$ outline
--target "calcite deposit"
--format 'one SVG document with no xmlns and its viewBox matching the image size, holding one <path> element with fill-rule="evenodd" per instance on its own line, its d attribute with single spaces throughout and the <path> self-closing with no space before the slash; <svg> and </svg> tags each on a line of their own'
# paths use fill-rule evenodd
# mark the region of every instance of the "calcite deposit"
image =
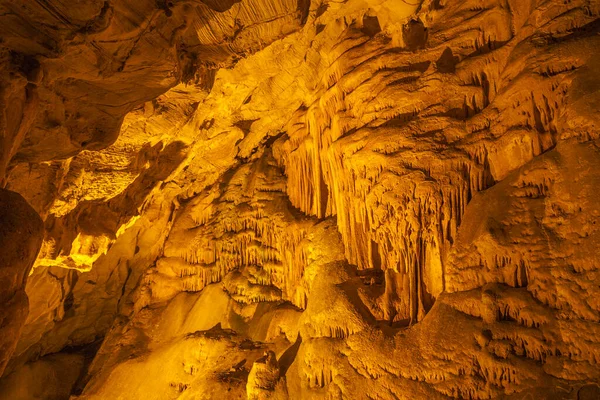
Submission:
<svg viewBox="0 0 600 400">
<path fill-rule="evenodd" d="M 53 0 L 0 0 L 0 368 L 0 399 L 118 400 L 267 399 L 600 399 L 600 13 L 599 0 L 81 0 L 74 4 Z"/>
</svg>

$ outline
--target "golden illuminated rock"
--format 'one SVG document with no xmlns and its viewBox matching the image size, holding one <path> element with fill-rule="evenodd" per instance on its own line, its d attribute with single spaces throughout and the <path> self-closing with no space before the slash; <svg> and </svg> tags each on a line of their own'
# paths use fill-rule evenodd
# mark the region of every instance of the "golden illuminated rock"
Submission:
<svg viewBox="0 0 600 400">
<path fill-rule="evenodd" d="M 4 356 L 8 363 L 0 384 L 0 397 L 20 399 L 421 399 L 600 399 L 600 171 L 600 56 L 600 2 L 593 0 L 441 0 L 407 1 L 393 0 L 85 1 L 75 9 L 56 1 L 26 2 L 0 2 L 2 36 L 0 177 L 5 188 L 21 194 L 44 220 L 43 243 L 25 287 L 30 304 L 27 320 Z M 6 304 L 5 310 L 23 316 L 24 307 Z M 25 274 L 33 259 L 23 269 L 9 249 L 7 256 Z"/>
</svg>

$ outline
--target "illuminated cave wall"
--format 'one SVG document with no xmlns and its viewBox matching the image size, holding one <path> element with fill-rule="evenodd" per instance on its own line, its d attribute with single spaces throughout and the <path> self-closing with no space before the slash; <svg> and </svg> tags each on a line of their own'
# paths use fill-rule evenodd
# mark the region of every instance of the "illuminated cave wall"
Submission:
<svg viewBox="0 0 600 400">
<path fill-rule="evenodd" d="M 14 2 L 0 1 L 2 132 L 0 213 L 15 209 L 14 223 L 0 232 L 0 243 L 23 243 L 23 249 L 7 246 L 1 262 L 2 300 L 0 333 L 10 339 L 0 342 L 0 398 L 19 399 L 580 399 L 600 399 L 600 140 L 599 136 L 600 94 L 600 2 L 593 0 L 399 0 L 83 1 L 75 9 L 55 0 Z"/>
</svg>

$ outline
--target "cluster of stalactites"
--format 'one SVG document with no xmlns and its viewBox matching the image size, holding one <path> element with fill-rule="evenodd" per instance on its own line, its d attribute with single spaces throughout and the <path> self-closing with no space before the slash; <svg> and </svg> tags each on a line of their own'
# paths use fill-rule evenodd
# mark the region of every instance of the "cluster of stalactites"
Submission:
<svg viewBox="0 0 600 400">
<path fill-rule="evenodd" d="M 460 35 L 474 47 L 461 56 L 449 54 L 456 59 L 466 57 L 462 67 L 450 74 L 435 62 L 448 47 L 432 48 L 417 54 L 387 52 L 381 43 L 352 47 L 359 39 L 351 27 L 341 34 L 347 41 L 334 50 L 333 61 L 325 66 L 322 79 L 317 85 L 319 95 L 314 103 L 299 108 L 288 123 L 287 136 L 275 144 L 273 153 L 287 175 L 287 193 L 292 204 L 305 213 L 320 218 L 336 216 L 348 261 L 362 269 L 391 270 L 395 273 L 386 275 L 386 288 L 394 298 L 387 313 L 394 319 L 420 319 L 444 287 L 444 263 L 449 249 L 454 242 L 467 205 L 473 195 L 505 177 L 508 172 L 552 147 L 558 130 L 557 115 L 565 94 L 564 85 L 543 64 L 538 71 L 521 79 L 531 81 L 535 90 L 529 93 L 508 88 L 503 75 L 504 63 L 486 62 L 493 47 L 491 43 L 509 41 L 514 33 L 502 28 L 496 19 L 511 17 L 503 10 L 483 18 L 490 21 L 489 29 L 465 30 Z M 498 115 L 490 105 L 494 102 L 519 102 L 519 107 L 532 112 Z M 443 93 L 431 94 L 426 80 L 419 81 L 426 74 L 430 80 L 433 74 L 447 85 Z M 499 55 L 509 51 L 511 46 L 498 49 Z M 559 71 L 574 67 L 571 62 Z M 502 88 L 507 96 L 498 96 Z"/>
<path fill-rule="evenodd" d="M 217 194 L 205 194 L 210 201 L 200 198 L 195 206 L 183 211 L 182 220 L 191 221 L 191 226 L 181 231 L 175 230 L 166 246 L 165 255 L 180 261 L 169 263 L 181 283 L 181 290 L 199 291 L 209 284 L 223 281 L 224 288 L 234 300 L 243 303 L 288 300 L 298 307 L 306 308 L 308 286 L 303 281 L 304 270 L 309 262 L 308 247 L 306 239 L 307 232 L 302 221 L 296 221 L 289 213 L 289 203 L 282 192 L 274 190 L 265 190 L 273 187 L 257 181 L 273 178 L 272 166 L 259 160 L 241 167 L 241 187 L 236 187 L 238 181 L 234 179 Z M 245 178 L 252 175 L 252 179 Z"/>
</svg>

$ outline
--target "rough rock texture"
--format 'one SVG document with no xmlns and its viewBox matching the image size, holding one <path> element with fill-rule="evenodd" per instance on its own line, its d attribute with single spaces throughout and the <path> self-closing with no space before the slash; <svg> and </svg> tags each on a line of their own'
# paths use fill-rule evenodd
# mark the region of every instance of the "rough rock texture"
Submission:
<svg viewBox="0 0 600 400">
<path fill-rule="evenodd" d="M 6 170 L 11 162 L 37 162 L 72 156 L 82 149 L 96 150 L 107 146 L 116 140 L 124 115 L 144 101 L 151 100 L 181 81 L 196 81 L 209 88 L 216 68 L 229 65 L 234 59 L 258 49 L 267 43 L 298 28 L 305 16 L 307 6 L 294 0 L 286 0 L 265 4 L 257 0 L 238 2 L 165 1 L 161 0 L 112 1 L 82 0 L 74 6 L 58 1 L 36 1 L 17 2 L 5 0 L 0 3 L 0 34 L 2 38 L 0 59 L 2 82 L 0 93 L 2 113 L 0 124 L 3 135 L 1 153 L 0 179 L 4 179 Z"/>
<path fill-rule="evenodd" d="M 600 247 L 600 140 L 598 129 L 600 106 L 600 2 L 592 0 L 431 0 L 411 2 L 389 0 L 303 1 L 205 1 L 106 3 L 93 13 L 94 5 L 76 15 L 51 2 L 26 2 L 23 7 L 7 3 L 6 51 L 5 103 L 4 154 L 6 188 L 21 193 L 44 219 L 44 243 L 26 287 L 32 308 L 0 388 L 16 397 L 19 384 L 35 387 L 41 376 L 55 389 L 51 374 L 68 357 L 78 357 L 60 389 L 78 399 L 298 399 L 436 399 L 441 398 L 590 399 L 600 398 L 600 273 L 597 254 Z M 63 25 L 32 35 L 29 26 L 50 11 Z M 43 78 L 28 78 L 24 65 L 37 64 Z M 28 47 L 52 41 L 53 54 Z M 41 100 L 28 100 L 34 91 Z"/>
</svg>

